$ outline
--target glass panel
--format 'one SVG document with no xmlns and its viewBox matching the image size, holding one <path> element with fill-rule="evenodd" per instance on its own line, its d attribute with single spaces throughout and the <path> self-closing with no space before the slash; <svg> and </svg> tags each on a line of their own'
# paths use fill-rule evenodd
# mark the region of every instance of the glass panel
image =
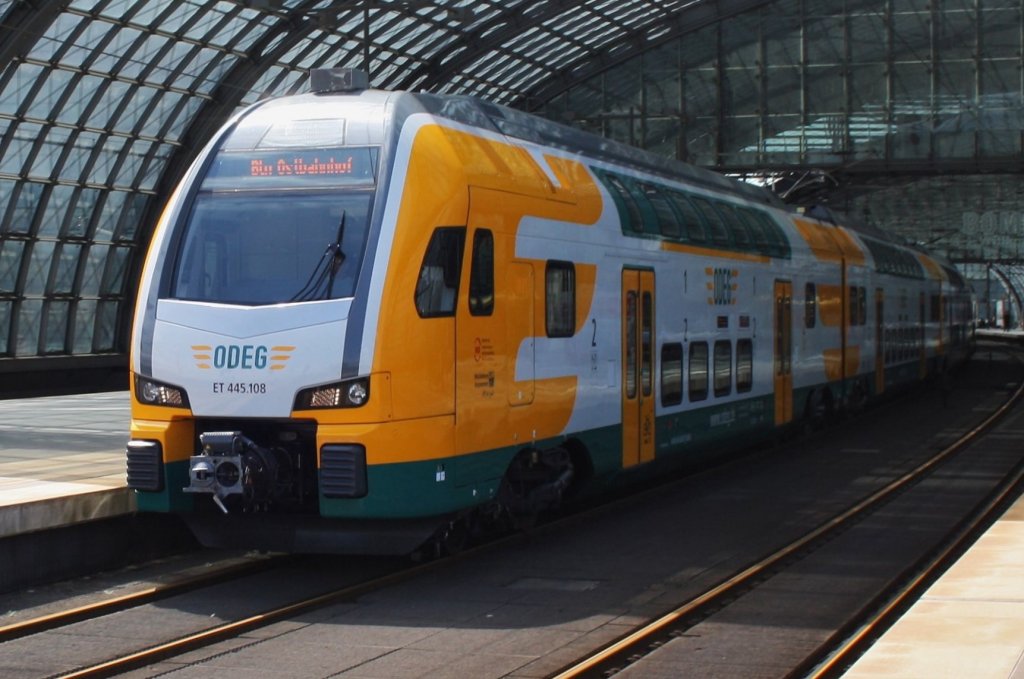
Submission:
<svg viewBox="0 0 1024 679">
<path fill-rule="evenodd" d="M 74 147 L 68 154 L 57 173 L 57 178 L 76 182 L 82 180 L 84 172 L 93 150 L 96 146 L 100 137 L 99 133 L 88 131 L 78 131 L 72 143 Z"/>
<path fill-rule="evenodd" d="M 13 180 L 0 179 L 0 233 L 4 230 L 2 225 L 2 221 L 7 212 L 10 207 L 11 200 L 17 187 L 17 182 Z"/>
<path fill-rule="evenodd" d="M 131 187 L 135 182 L 140 168 L 145 159 L 145 155 L 155 142 L 143 140 L 135 140 L 131 145 L 130 150 L 125 155 L 117 172 L 117 177 L 112 183 L 118 186 Z"/>
<path fill-rule="evenodd" d="M 65 345 L 68 322 L 68 312 L 70 308 L 70 301 L 51 301 L 46 304 L 46 321 L 43 352 L 48 353 L 63 353 L 66 349 Z"/>
<path fill-rule="evenodd" d="M 125 98 L 129 96 L 129 92 L 132 86 L 127 83 L 119 81 L 108 81 L 106 87 L 85 123 L 95 128 L 108 129 L 113 129 L 114 116 Z"/>
<path fill-rule="evenodd" d="M 72 78 L 72 72 L 57 69 L 49 72 L 35 96 L 27 111 L 27 116 L 47 120 L 51 118 L 51 113 L 56 105 L 59 98 L 68 86 Z"/>
<path fill-rule="evenodd" d="M 11 348 L 9 344 L 10 331 L 13 301 L 0 301 L 0 355 L 9 355 Z"/>
<path fill-rule="evenodd" d="M 678 405 L 682 400 L 682 392 L 683 388 L 682 381 L 682 345 L 677 343 L 663 345 L 661 356 L 661 402 L 662 406 Z"/>
<path fill-rule="evenodd" d="M 31 89 L 40 79 L 44 68 L 33 64 L 23 63 L 18 66 L 17 70 L 0 95 L 0 113 L 7 114 L 14 114 L 27 100 Z"/>
<path fill-rule="evenodd" d="M 200 193 L 183 235 L 171 296 L 181 299 L 255 305 L 347 297 L 353 295 L 368 232 L 370 192 L 290 192 L 286 203 L 279 193 Z M 465 229 L 440 229 L 436 232 L 423 264 L 424 275 L 430 278 L 417 286 L 417 295 L 436 316 L 453 313 L 460 274 Z M 294 226 L 283 230 L 282 223 Z"/>
<path fill-rule="evenodd" d="M 25 246 L 25 242 L 16 240 L 5 240 L 0 243 L 0 293 L 14 293 L 17 283 L 22 261 L 22 256 Z"/>
<path fill-rule="evenodd" d="M 101 193 L 98 189 L 85 188 L 81 190 L 64 235 L 73 238 L 83 238 L 87 236 L 89 225 Z"/>
<path fill-rule="evenodd" d="M 727 395 L 731 392 L 732 352 L 731 341 L 716 341 L 714 348 L 714 388 L 715 396 L 723 396 Z"/>
<path fill-rule="evenodd" d="M 123 208 L 127 199 L 130 194 L 120 191 L 111 191 L 106 193 L 106 196 L 103 202 L 96 229 L 95 236 L 95 240 L 111 240 Z"/>
<path fill-rule="evenodd" d="M 44 213 L 37 229 L 37 235 L 55 237 L 59 235 L 61 227 L 67 215 L 68 208 L 75 190 L 73 186 L 61 185 L 56 185 L 51 190 Z"/>
<path fill-rule="evenodd" d="M 469 300 L 470 314 L 477 316 L 488 316 L 492 314 L 494 306 L 494 249 L 493 236 L 491 230 L 481 229 L 475 232 L 472 258 Z"/>
<path fill-rule="evenodd" d="M 84 354 L 91 353 L 96 316 L 97 301 L 93 299 L 81 300 L 77 303 L 75 313 L 74 336 L 72 351 L 76 354 Z"/>
<path fill-rule="evenodd" d="M 19 176 L 23 174 L 25 163 L 34 144 L 35 140 L 41 136 L 43 126 L 33 123 L 21 122 L 17 126 L 10 144 L 0 159 L 0 172 Z"/>
<path fill-rule="evenodd" d="M 142 194 L 134 194 L 127 202 L 120 220 L 116 240 L 123 241 L 134 241 L 138 233 L 139 227 L 149 201 L 150 196 Z"/>
<path fill-rule="evenodd" d="M 117 323 L 117 315 L 120 302 L 116 301 L 101 301 L 98 305 L 96 324 L 96 333 L 93 344 L 94 350 L 98 352 L 112 351 L 115 346 Z"/>
<path fill-rule="evenodd" d="M 46 286 L 52 262 L 56 243 L 52 241 L 38 241 L 33 245 L 28 265 L 29 266 L 25 281 L 24 295 L 43 295 L 46 291 Z"/>
<path fill-rule="evenodd" d="M 121 150 L 128 141 L 120 137 L 108 137 L 104 143 L 94 162 L 94 164 L 88 174 L 87 182 L 105 185 L 111 183 L 111 173 L 118 159 Z"/>
<path fill-rule="evenodd" d="M 33 356 L 38 355 L 39 336 L 43 303 L 43 299 L 26 299 L 19 304 L 15 356 Z"/>
<path fill-rule="evenodd" d="M 548 261 L 546 269 L 546 328 L 548 337 L 571 337 L 575 332 L 575 269 L 573 263 Z"/>
<path fill-rule="evenodd" d="M 69 243 L 62 243 L 59 254 L 55 265 L 56 269 L 52 289 L 52 294 L 72 294 L 80 254 L 83 246 L 79 244 Z"/>
<path fill-rule="evenodd" d="M 112 252 L 108 257 L 107 265 L 100 293 L 103 296 L 119 295 L 123 294 L 123 286 L 130 254 L 132 250 L 130 247 L 115 247 Z"/>
<path fill-rule="evenodd" d="M 707 398 L 708 390 L 708 346 L 706 342 L 697 342 L 690 345 L 689 360 L 689 401 L 697 401 Z"/>
<path fill-rule="evenodd" d="M 39 149 L 29 172 L 31 176 L 47 179 L 53 174 L 56 164 L 67 142 L 71 135 L 72 131 L 66 128 L 55 128 L 50 129 L 46 134 L 45 139 L 39 142 Z"/>
<path fill-rule="evenodd" d="M 147 108 L 152 100 L 157 91 L 151 88 L 145 87 L 139 87 L 130 94 L 126 95 L 128 99 L 126 106 L 121 111 L 114 127 L 121 131 L 134 131 L 145 113 Z"/>
<path fill-rule="evenodd" d="M 9 233 L 16 233 L 25 234 L 29 233 L 37 210 L 41 202 L 45 186 L 37 183 L 27 182 L 22 184 L 12 211 L 11 218 L 7 229 Z"/>
<path fill-rule="evenodd" d="M 748 339 L 742 339 L 737 341 L 736 375 L 737 391 L 742 392 L 750 391 L 752 387 L 753 369 L 753 354 L 752 341 Z"/>
<path fill-rule="evenodd" d="M 100 283 L 109 246 L 105 244 L 92 244 L 89 248 L 85 263 L 85 268 L 83 276 L 81 288 L 79 294 L 84 297 L 93 297 L 99 294 Z"/>
<path fill-rule="evenodd" d="M 130 51 L 133 44 L 143 35 L 139 30 L 127 27 L 113 27 L 110 29 L 116 31 L 116 35 L 96 57 L 91 66 L 91 70 L 113 73 L 124 54 Z"/>
<path fill-rule="evenodd" d="M 163 144 L 158 147 L 146 164 L 144 172 L 136 181 L 136 187 L 141 190 L 153 190 L 167 165 L 169 159 L 175 148 L 168 144 Z"/>
</svg>

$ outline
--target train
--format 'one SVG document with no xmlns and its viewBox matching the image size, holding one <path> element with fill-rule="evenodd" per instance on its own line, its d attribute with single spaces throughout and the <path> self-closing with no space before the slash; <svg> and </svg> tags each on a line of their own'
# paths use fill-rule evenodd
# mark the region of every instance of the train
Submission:
<svg viewBox="0 0 1024 679">
<path fill-rule="evenodd" d="M 525 522 L 575 497 L 807 427 L 945 371 L 968 354 L 974 340 L 971 290 L 952 265 L 876 232 L 787 207 L 769 191 L 526 113 L 465 96 L 374 90 L 359 71 L 312 71 L 309 92 L 261 101 L 235 114 L 200 152 L 158 218 L 141 277 L 131 343 L 131 424 L 126 476 L 140 511 L 177 513 L 205 546 L 300 552 L 403 554 L 431 545 L 452 548 L 476 530 L 511 518 Z"/>
</svg>

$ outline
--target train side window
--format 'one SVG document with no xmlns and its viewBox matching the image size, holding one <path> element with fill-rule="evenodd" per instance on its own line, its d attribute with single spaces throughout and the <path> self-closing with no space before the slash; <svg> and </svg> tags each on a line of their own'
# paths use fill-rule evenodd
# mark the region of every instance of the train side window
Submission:
<svg viewBox="0 0 1024 679">
<path fill-rule="evenodd" d="M 709 200 L 698 197 L 693 197 L 693 201 L 704 218 L 710 230 L 711 237 L 711 241 L 716 245 L 727 247 L 731 245 L 731 241 L 728 229 L 723 219 Z"/>
<path fill-rule="evenodd" d="M 773 245 L 767 234 L 765 226 L 757 218 L 753 211 L 748 208 L 737 208 L 735 211 L 739 217 L 746 225 L 748 230 L 752 236 L 755 248 L 758 252 L 769 256 L 775 253 L 776 249 Z"/>
<path fill-rule="evenodd" d="M 440 317 L 453 315 L 456 307 L 462 262 L 462 255 L 465 237 L 465 227 L 440 227 L 435 230 L 428 245 L 420 270 L 414 297 L 417 310 L 422 318 Z"/>
<path fill-rule="evenodd" d="M 661 405 L 664 407 L 677 405 L 682 402 L 683 393 L 682 372 L 683 350 L 681 343 L 670 343 L 662 345 L 661 358 Z"/>
<path fill-rule="evenodd" d="M 772 245 L 772 250 L 771 254 L 777 257 L 784 257 L 789 255 L 789 244 L 781 228 L 768 214 L 760 211 L 752 211 L 754 216 L 762 225 Z"/>
<path fill-rule="evenodd" d="M 474 234 L 470 276 L 469 309 L 472 316 L 488 316 L 492 314 L 494 305 L 494 244 L 492 231 L 486 229 L 478 229 Z"/>
<path fill-rule="evenodd" d="M 856 286 L 849 286 L 848 291 L 848 321 L 850 326 L 858 325 L 858 295 Z"/>
<path fill-rule="evenodd" d="M 857 306 L 858 312 L 858 325 L 866 325 L 867 321 L 867 296 L 865 287 L 858 287 L 858 302 Z"/>
<path fill-rule="evenodd" d="M 706 399 L 708 394 L 708 344 L 704 342 L 695 342 L 690 345 L 688 373 L 689 387 L 689 401 L 697 401 Z"/>
<path fill-rule="evenodd" d="M 816 327 L 816 312 L 817 308 L 816 287 L 814 283 L 807 283 L 805 287 L 805 327 L 809 329 Z"/>
<path fill-rule="evenodd" d="M 658 232 L 664 236 L 675 239 L 681 238 L 682 228 L 679 220 L 663 192 L 657 186 L 646 184 L 639 184 L 640 188 L 652 207 L 657 220 Z"/>
<path fill-rule="evenodd" d="M 753 373 L 753 348 L 751 339 L 738 339 L 736 347 L 736 386 L 737 392 L 747 392 L 752 389 Z"/>
<path fill-rule="evenodd" d="M 714 350 L 714 393 L 716 397 L 729 395 L 731 391 L 732 369 L 732 350 L 731 341 L 727 340 L 715 341 Z"/>
<path fill-rule="evenodd" d="M 608 184 L 614 191 L 617 195 L 620 203 L 625 209 L 628 216 L 628 223 L 623 225 L 624 229 L 628 231 L 639 233 L 643 232 L 643 222 L 642 213 L 639 206 L 626 185 L 619 177 L 611 174 L 606 174 L 605 177 Z"/>
<path fill-rule="evenodd" d="M 545 285 L 546 331 L 548 337 L 572 337 L 575 332 L 576 300 L 575 291 L 575 268 L 571 262 L 557 261 L 547 261 L 545 277 L 546 281 Z"/>
<path fill-rule="evenodd" d="M 730 205 L 721 201 L 717 201 L 713 204 L 725 218 L 727 226 L 737 247 L 743 250 L 748 250 L 752 249 L 752 238 L 744 223 L 738 216 L 734 208 Z"/>
<path fill-rule="evenodd" d="M 668 194 L 672 203 L 680 215 L 683 221 L 681 232 L 681 236 L 688 241 L 696 243 L 702 243 L 707 240 L 702 218 L 685 194 L 676 191 L 672 191 Z"/>
</svg>

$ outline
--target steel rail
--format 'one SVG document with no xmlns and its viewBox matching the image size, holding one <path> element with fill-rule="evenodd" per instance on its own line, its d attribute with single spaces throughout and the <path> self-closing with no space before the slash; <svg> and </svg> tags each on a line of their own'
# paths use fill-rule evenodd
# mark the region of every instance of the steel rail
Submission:
<svg viewBox="0 0 1024 679">
<path fill-rule="evenodd" d="M 304 613 L 332 603 L 362 595 L 371 591 L 407 580 L 458 560 L 493 544 L 489 543 L 481 548 L 473 549 L 451 557 L 430 561 L 407 568 L 370 580 L 312 597 L 239 620 L 226 623 L 91 666 L 77 669 L 71 672 L 54 675 L 63 679 L 93 679 L 109 676 L 154 663 L 167 657 L 197 649 L 292 616 Z"/>
<path fill-rule="evenodd" d="M 826 642 L 812 657 L 825 657 L 823 661 L 806 674 L 806 679 L 821 679 L 832 676 L 844 666 L 852 662 L 853 656 L 860 653 L 866 643 L 889 626 L 897 615 L 911 599 L 918 596 L 934 578 L 947 569 L 964 549 L 976 540 L 982 527 L 989 525 L 1005 511 L 1005 503 L 1010 500 L 1012 495 L 1019 495 L 1024 477 L 1024 465 L 1018 464 L 1011 478 L 1005 480 L 973 513 L 973 518 L 959 528 L 955 537 L 951 538 L 942 549 L 925 563 L 916 575 L 892 593 L 888 600 L 868 618 L 862 622 L 854 632 L 838 643 Z M 1019 389 L 1013 398 L 1019 398 L 1024 386 Z"/>
<path fill-rule="evenodd" d="M 162 599 L 216 583 L 230 577 L 260 572 L 270 567 L 284 556 L 256 561 L 252 561 L 232 564 L 216 571 L 199 574 L 166 584 L 150 586 L 121 595 L 18 622 L 0 626 L 0 643 L 42 632 Z"/>
<path fill-rule="evenodd" d="M 593 672 L 617 659 L 629 655 L 647 640 L 660 634 L 683 619 L 692 616 L 727 595 L 737 592 L 761 575 L 830 533 L 857 519 L 916 481 L 973 442 L 1009 412 L 1024 394 L 1024 381 L 1005 402 L 984 420 L 930 459 L 800 538 L 725 580 L 711 589 L 605 647 L 594 654 L 554 674 L 552 679 L 575 679 Z"/>
</svg>

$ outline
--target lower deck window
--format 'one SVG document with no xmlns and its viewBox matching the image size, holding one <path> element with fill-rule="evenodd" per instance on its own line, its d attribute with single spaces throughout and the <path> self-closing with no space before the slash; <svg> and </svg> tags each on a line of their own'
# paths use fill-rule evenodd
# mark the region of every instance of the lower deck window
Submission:
<svg viewBox="0 0 1024 679">
<path fill-rule="evenodd" d="M 714 390 L 715 396 L 723 396 L 728 395 L 731 391 L 732 369 L 732 350 L 731 341 L 716 341 L 714 348 Z"/>
<path fill-rule="evenodd" d="M 683 394 L 682 373 L 683 351 L 681 343 L 672 343 L 663 345 L 661 353 L 661 406 L 673 406 L 681 403 Z"/>
<path fill-rule="evenodd" d="M 736 352 L 736 386 L 737 392 L 746 392 L 752 390 L 753 368 L 753 354 L 752 341 L 749 339 L 741 339 L 737 341 Z"/>
<path fill-rule="evenodd" d="M 707 342 L 696 342 L 690 345 L 688 378 L 689 384 L 689 401 L 706 400 L 708 393 L 708 362 L 709 354 Z"/>
</svg>

